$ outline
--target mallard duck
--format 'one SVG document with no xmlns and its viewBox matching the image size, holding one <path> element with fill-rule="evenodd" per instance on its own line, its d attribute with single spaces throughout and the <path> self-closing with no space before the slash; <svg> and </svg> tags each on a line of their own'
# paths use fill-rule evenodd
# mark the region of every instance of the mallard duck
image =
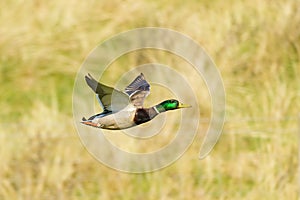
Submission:
<svg viewBox="0 0 300 200">
<path fill-rule="evenodd" d="M 115 89 L 105 85 L 98 82 L 89 74 L 85 76 L 86 83 L 96 94 L 99 103 L 103 109 L 103 112 L 92 116 L 87 119 L 83 117 L 81 123 L 91 126 L 103 129 L 116 130 L 125 129 L 145 123 L 151 120 L 161 113 L 171 110 L 190 107 L 191 106 L 181 103 L 177 100 L 173 99 L 166 100 L 152 107 L 144 108 L 143 105 L 145 98 L 149 95 L 150 91 L 150 87 L 149 83 L 145 79 L 143 73 L 142 73 L 134 79 L 134 81 L 127 86 L 124 93 Z"/>
</svg>

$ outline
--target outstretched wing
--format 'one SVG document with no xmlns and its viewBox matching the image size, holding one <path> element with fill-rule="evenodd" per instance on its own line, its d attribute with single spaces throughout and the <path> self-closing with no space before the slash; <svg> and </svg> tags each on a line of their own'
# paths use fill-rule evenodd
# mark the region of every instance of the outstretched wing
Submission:
<svg viewBox="0 0 300 200">
<path fill-rule="evenodd" d="M 128 94 L 130 101 L 134 106 L 139 108 L 143 107 L 143 104 L 145 99 L 150 93 L 150 86 L 148 82 L 146 81 L 144 76 L 142 72 L 132 83 L 125 88 L 125 93 Z"/>
<path fill-rule="evenodd" d="M 128 105 L 129 101 L 128 96 L 122 92 L 110 87 L 100 83 L 93 78 L 90 74 L 89 74 L 85 76 L 85 79 L 90 88 L 95 92 L 99 103 L 105 112 L 112 111 L 112 112 L 116 112 L 124 108 Z"/>
</svg>

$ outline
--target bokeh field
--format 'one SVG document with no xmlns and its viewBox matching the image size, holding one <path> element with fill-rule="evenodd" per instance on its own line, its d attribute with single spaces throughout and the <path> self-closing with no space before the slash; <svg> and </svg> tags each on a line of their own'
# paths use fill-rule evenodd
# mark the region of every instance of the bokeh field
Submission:
<svg viewBox="0 0 300 200">
<path fill-rule="evenodd" d="M 0 2 L 0 179 L 0 199 L 9 200 L 72 199 L 122 199 L 126 200 L 153 199 L 206 199 L 250 200 L 259 199 L 298 199 L 299 186 L 298 161 L 299 156 L 300 112 L 300 1 L 296 0 L 252 1 L 222 0 L 158 1 L 114 0 L 108 1 L 80 0 L 60 1 L 15 0 Z M 102 165 L 93 158 L 82 145 L 74 126 L 72 111 L 72 98 L 73 86 L 76 74 L 88 54 L 99 44 L 113 35 L 131 29 L 145 26 L 170 28 L 190 36 L 205 48 L 218 67 L 223 78 L 226 91 L 226 120 L 222 136 L 212 153 L 204 160 L 198 160 L 199 147 L 208 124 L 205 120 L 201 121 L 196 139 L 186 153 L 176 162 L 168 167 L 156 172 L 144 174 L 131 174 L 119 172 Z M 108 83 L 113 83 L 130 66 L 152 62 L 163 62 L 172 66 L 181 63 L 168 58 L 169 54 L 145 52 L 140 56 L 133 56 L 115 61 L 125 67 L 118 70 L 111 70 L 103 79 Z M 200 102 L 201 115 L 204 119 L 210 116 L 210 108 L 208 95 L 203 92 L 203 102 Z M 146 103 L 151 106 L 151 99 Z"/>
</svg>

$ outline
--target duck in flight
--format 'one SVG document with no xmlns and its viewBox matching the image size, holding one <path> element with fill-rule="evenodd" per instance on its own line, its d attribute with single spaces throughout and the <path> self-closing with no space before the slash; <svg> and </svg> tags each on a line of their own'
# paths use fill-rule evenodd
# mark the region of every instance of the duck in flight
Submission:
<svg viewBox="0 0 300 200">
<path fill-rule="evenodd" d="M 83 117 L 81 123 L 87 125 L 99 128 L 112 130 L 116 130 L 125 129 L 142 124 L 151 120 L 159 114 L 167 111 L 172 110 L 183 108 L 191 107 L 192 106 L 181 103 L 177 100 L 173 99 L 166 100 L 154 106 L 148 108 L 144 108 L 143 105 L 145 98 L 149 95 L 150 91 L 150 84 L 146 81 L 142 72 L 134 81 L 125 88 L 125 92 L 118 91 L 118 90 L 105 85 L 98 82 L 89 74 L 85 76 L 86 83 L 96 94 L 99 103 L 103 109 L 103 112 L 92 116 L 87 119 Z"/>
</svg>

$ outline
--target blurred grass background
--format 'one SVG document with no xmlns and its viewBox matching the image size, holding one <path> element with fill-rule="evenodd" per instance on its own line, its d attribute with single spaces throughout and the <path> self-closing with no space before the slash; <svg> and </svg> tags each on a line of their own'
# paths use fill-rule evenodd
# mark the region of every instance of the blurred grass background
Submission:
<svg viewBox="0 0 300 200">
<path fill-rule="evenodd" d="M 130 0 L 92 1 L 25 1 L 0 1 L 0 98 L 0 138 L 0 199 L 204 199 L 298 199 L 298 130 L 297 119 L 300 108 L 300 68 L 299 64 L 300 52 L 300 2 L 296 0 L 254 1 L 219 0 L 187 1 L 136 1 Z M 174 29 L 190 36 L 203 46 L 216 63 L 224 79 L 227 97 L 227 119 L 221 139 L 212 153 L 204 160 L 197 159 L 200 142 L 198 138 L 181 159 L 171 166 L 158 172 L 136 175 L 117 172 L 98 163 L 83 147 L 73 126 L 72 111 L 72 89 L 77 70 L 91 50 L 102 41 L 117 33 L 130 29 L 145 26 L 156 26 Z M 131 60 L 131 64 L 135 64 L 136 60 Z"/>
</svg>

